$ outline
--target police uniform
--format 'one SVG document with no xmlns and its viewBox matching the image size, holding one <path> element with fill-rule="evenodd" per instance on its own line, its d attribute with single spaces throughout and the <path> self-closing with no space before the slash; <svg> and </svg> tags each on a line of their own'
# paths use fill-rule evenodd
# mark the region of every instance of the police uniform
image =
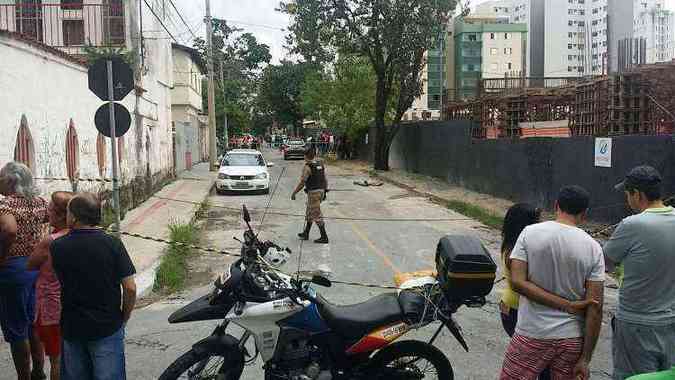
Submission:
<svg viewBox="0 0 675 380">
<path fill-rule="evenodd" d="M 327 183 L 324 164 L 316 159 L 306 163 L 303 169 L 302 179 L 304 183 L 304 190 L 307 194 L 306 215 L 306 224 L 305 231 L 298 235 L 306 241 L 313 222 L 318 226 L 321 233 L 321 238 L 314 241 L 318 243 L 328 243 L 328 238 L 325 229 L 325 225 L 322 214 L 321 207 L 321 203 L 325 197 L 325 192 L 327 188 Z"/>
</svg>

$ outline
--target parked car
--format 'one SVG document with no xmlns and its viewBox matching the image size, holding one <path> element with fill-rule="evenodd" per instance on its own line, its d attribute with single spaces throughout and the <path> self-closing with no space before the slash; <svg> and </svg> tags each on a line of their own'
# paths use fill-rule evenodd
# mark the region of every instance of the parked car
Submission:
<svg viewBox="0 0 675 380">
<path fill-rule="evenodd" d="M 284 161 L 294 157 L 297 158 L 304 158 L 304 154 L 306 147 L 305 141 L 297 139 L 298 140 L 290 140 L 288 141 L 284 150 Z"/>
<path fill-rule="evenodd" d="M 216 189 L 217 193 L 222 194 L 226 192 L 242 192 L 259 191 L 265 194 L 269 193 L 269 177 L 268 167 L 272 167 L 274 163 L 267 163 L 262 153 L 256 150 L 244 149 L 235 149 L 228 152 L 222 159 L 216 183 Z"/>
</svg>

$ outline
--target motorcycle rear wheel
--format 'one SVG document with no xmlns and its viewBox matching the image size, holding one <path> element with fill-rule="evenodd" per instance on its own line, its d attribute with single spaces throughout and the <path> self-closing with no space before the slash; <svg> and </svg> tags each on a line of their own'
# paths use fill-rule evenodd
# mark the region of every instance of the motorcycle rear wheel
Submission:
<svg viewBox="0 0 675 380">
<path fill-rule="evenodd" d="M 446 356 L 436 347 L 427 343 L 418 341 L 402 341 L 391 345 L 381 350 L 371 359 L 369 375 L 368 379 L 386 380 L 454 380 L 454 375 L 452 367 Z"/>
<path fill-rule="evenodd" d="M 232 357 L 224 357 L 220 353 L 204 351 L 198 352 L 193 349 L 184 354 L 173 362 L 162 374 L 158 380 L 221 380 L 239 380 L 243 371 L 244 362 Z"/>
</svg>

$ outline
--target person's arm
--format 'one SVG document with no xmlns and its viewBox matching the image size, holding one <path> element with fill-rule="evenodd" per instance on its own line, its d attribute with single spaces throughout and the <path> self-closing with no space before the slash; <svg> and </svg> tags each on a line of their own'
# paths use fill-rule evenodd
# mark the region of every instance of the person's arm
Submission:
<svg viewBox="0 0 675 380">
<path fill-rule="evenodd" d="M 124 278 L 121 283 L 123 295 L 122 296 L 122 306 L 123 320 L 125 324 L 127 323 L 130 318 L 136 302 L 136 296 L 137 290 L 135 281 L 132 275 Z"/>
<path fill-rule="evenodd" d="M 49 252 L 49 248 L 52 241 L 51 237 L 46 236 L 38 243 L 35 249 L 28 259 L 27 265 L 27 269 L 31 271 L 39 270 L 42 265 L 48 260 Z"/>
<path fill-rule="evenodd" d="M 574 379 L 586 380 L 590 378 L 590 370 L 589 368 L 593 353 L 600 333 L 602 321 L 604 297 L 604 281 L 586 281 L 586 300 L 593 301 L 586 310 L 585 321 L 584 340 L 582 354 L 574 370 Z"/>
<path fill-rule="evenodd" d="M 5 214 L 0 214 L 0 265 L 3 263 L 9 254 L 10 249 L 16 240 L 17 232 L 17 225 L 14 216 L 8 213 L 3 213 Z"/>
<path fill-rule="evenodd" d="M 612 272 L 617 264 L 621 263 L 628 254 L 632 247 L 635 241 L 634 236 L 634 227 L 629 218 L 622 221 L 617 227 L 610 238 L 605 244 L 603 248 L 605 261 L 605 265 L 608 271 Z"/>
<path fill-rule="evenodd" d="M 512 277 L 511 281 L 514 291 L 534 302 L 559 310 L 572 314 L 582 315 L 588 306 L 595 302 L 588 299 L 581 301 L 571 301 L 545 290 L 529 280 L 527 275 L 528 271 L 528 262 L 516 258 L 512 258 L 511 265 Z"/>
<path fill-rule="evenodd" d="M 117 274 L 122 288 L 122 305 L 123 321 L 126 324 L 130 317 L 135 305 L 136 299 L 136 284 L 133 276 L 136 272 L 135 268 L 122 241 L 115 239 L 118 246 Z"/>
<path fill-rule="evenodd" d="M 307 165 L 306 164 L 303 168 L 303 173 L 299 183 L 298 184 L 294 190 L 292 194 L 291 199 L 293 200 L 295 199 L 295 195 L 303 189 L 305 185 L 307 179 L 311 173 L 311 171 Z"/>
</svg>

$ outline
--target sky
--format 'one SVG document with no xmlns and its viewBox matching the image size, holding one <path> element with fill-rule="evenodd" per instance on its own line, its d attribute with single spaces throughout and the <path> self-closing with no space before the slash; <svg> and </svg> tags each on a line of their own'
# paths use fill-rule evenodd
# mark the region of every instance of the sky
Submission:
<svg viewBox="0 0 675 380">
<path fill-rule="evenodd" d="M 264 43 L 270 46 L 273 63 L 277 63 L 287 55 L 284 45 L 285 30 L 289 23 L 289 18 L 285 15 L 275 11 L 280 0 L 211 0 L 211 12 L 213 17 L 228 20 L 229 25 L 238 27 L 255 35 L 259 42 Z M 203 20 L 205 12 L 205 0 L 173 0 L 177 8 L 194 33 L 203 37 L 205 30 Z M 172 19 L 175 25 L 170 29 L 177 30 L 176 37 L 181 43 L 191 46 L 192 35 L 174 12 Z"/>
<path fill-rule="evenodd" d="M 211 0 L 212 14 L 215 17 L 228 20 L 229 24 L 242 28 L 247 32 L 253 33 L 259 41 L 270 46 L 273 58 L 271 63 L 276 63 L 288 56 L 288 52 L 284 49 L 284 38 L 287 32 L 285 30 L 289 23 L 289 18 L 275 10 L 280 0 Z M 173 0 L 177 8 L 194 33 L 200 36 L 204 35 L 204 28 L 203 17 L 205 13 L 205 4 L 203 0 Z M 182 43 L 191 46 L 192 35 L 177 15 L 172 12 L 172 26 L 168 26 L 176 32 L 176 38 Z M 666 0 L 667 9 L 675 10 L 675 0 Z M 471 0 L 472 5 L 478 4 L 488 0 Z"/>
</svg>

